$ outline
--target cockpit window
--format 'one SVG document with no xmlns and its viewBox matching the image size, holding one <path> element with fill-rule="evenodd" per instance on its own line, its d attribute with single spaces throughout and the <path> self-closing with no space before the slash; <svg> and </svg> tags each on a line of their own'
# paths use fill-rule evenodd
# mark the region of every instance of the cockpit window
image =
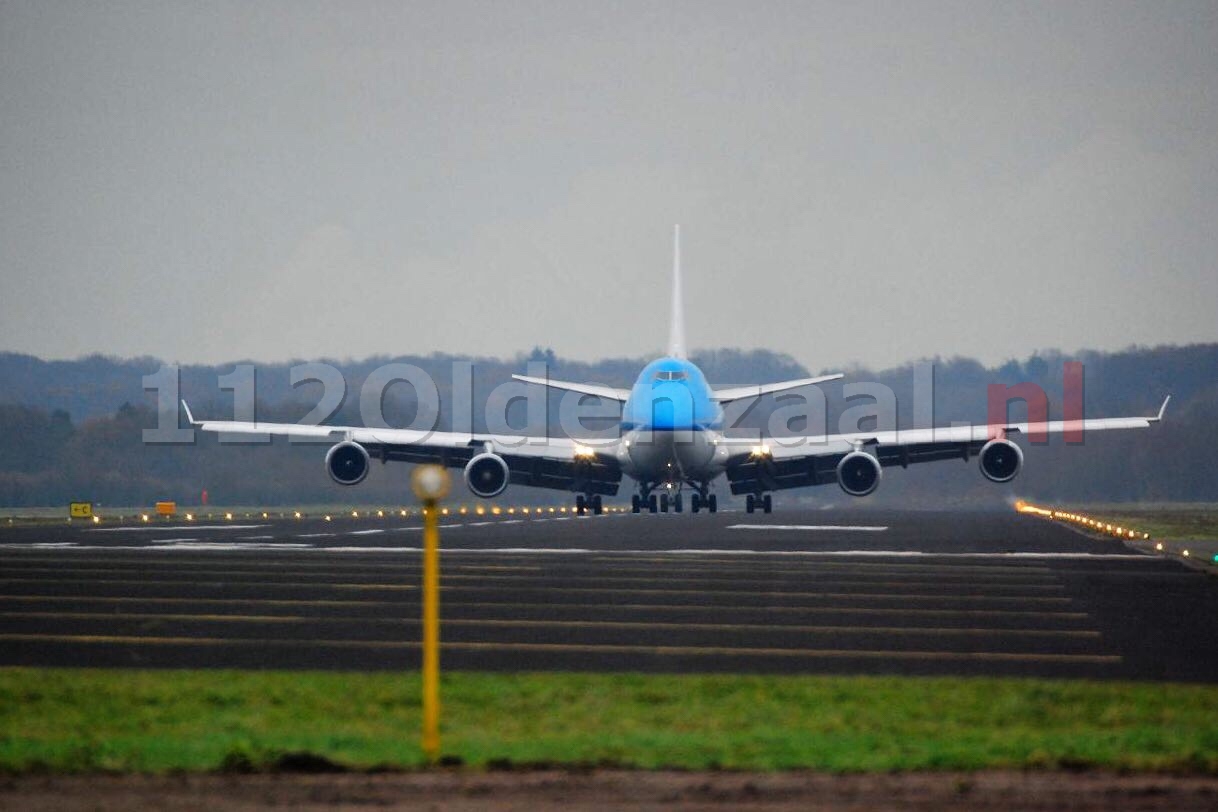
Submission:
<svg viewBox="0 0 1218 812">
<path fill-rule="evenodd" d="M 656 372 L 654 375 L 654 380 L 663 381 L 674 381 L 687 379 L 687 374 L 684 370 L 670 371 L 661 370 Z"/>
</svg>

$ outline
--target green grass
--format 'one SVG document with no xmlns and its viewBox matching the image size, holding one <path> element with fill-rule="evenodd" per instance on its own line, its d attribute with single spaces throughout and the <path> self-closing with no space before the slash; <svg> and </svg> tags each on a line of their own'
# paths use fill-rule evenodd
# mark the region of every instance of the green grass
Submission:
<svg viewBox="0 0 1218 812">
<path fill-rule="evenodd" d="M 1103 514 L 1105 521 L 1116 523 L 1148 533 L 1155 539 L 1179 541 L 1218 540 L 1218 508 L 1210 507 L 1184 508 L 1125 508 Z"/>
<path fill-rule="evenodd" d="M 779 770 L 797 768 L 850 771 L 1081 767 L 1218 772 L 1218 686 L 1000 679 L 451 673 L 444 676 L 443 751 L 476 768 L 511 763 Z M 0 668 L 0 771 L 192 771 L 272 768 L 284 753 L 308 752 L 354 769 L 421 767 L 418 673 L 57 670 Z"/>
</svg>

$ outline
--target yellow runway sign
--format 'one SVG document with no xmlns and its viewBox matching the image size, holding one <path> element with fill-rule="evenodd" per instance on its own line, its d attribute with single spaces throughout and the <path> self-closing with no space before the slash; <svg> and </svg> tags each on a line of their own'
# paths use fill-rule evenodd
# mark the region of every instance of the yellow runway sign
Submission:
<svg viewBox="0 0 1218 812">
<path fill-rule="evenodd" d="M 74 502 L 70 504 L 70 517 L 75 518 L 90 518 L 93 514 L 93 506 L 91 502 Z"/>
</svg>

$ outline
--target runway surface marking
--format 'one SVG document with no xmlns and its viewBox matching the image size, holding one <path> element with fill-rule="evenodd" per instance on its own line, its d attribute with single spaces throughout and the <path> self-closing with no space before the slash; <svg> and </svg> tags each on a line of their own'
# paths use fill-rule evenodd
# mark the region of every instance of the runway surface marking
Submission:
<svg viewBox="0 0 1218 812">
<path fill-rule="evenodd" d="M 754 579 L 746 569 L 734 577 L 729 574 L 710 577 L 706 574 L 673 573 L 623 576 L 617 572 L 593 575 L 563 575 L 564 584 L 602 584 L 608 579 L 615 583 L 680 585 L 686 589 L 720 583 L 742 586 L 770 587 L 781 581 L 813 582 L 821 587 L 922 588 L 942 583 L 943 579 L 928 575 L 896 580 L 885 580 L 816 573 L 775 573 L 775 577 Z M 164 583 L 170 575 L 174 581 L 197 577 L 240 578 L 242 584 L 266 576 L 327 579 L 337 575 L 350 579 L 385 579 L 384 568 L 370 568 L 362 572 L 333 572 L 288 568 L 268 570 L 248 569 L 196 569 L 176 573 L 161 573 L 158 582 Z M 103 566 L 77 569 L 34 567 L 11 568 L 17 580 L 33 581 L 46 579 L 20 577 L 41 574 L 57 576 L 54 580 L 82 580 L 97 581 L 96 575 L 130 574 L 137 568 Z M 953 580 L 1010 591 L 1064 591 L 1067 587 L 1050 576 L 1012 580 L 1010 576 L 985 580 L 975 577 L 956 576 Z M 480 567 L 476 573 L 467 573 L 465 568 L 456 573 L 444 573 L 443 581 L 507 582 L 522 583 L 530 578 L 517 573 L 483 572 L 489 568 Z M 402 573 L 404 577 L 419 575 L 415 568 Z M 0 575 L 0 582 L 13 579 Z M 538 568 L 526 572 L 541 572 Z"/>
<path fill-rule="evenodd" d="M 876 592 L 807 591 L 766 588 L 746 593 L 752 597 L 890 601 L 929 601 L 962 602 L 992 601 L 996 603 L 1017 601 L 1034 604 L 1069 604 L 1070 597 L 1035 595 L 1026 596 L 996 595 L 974 591 L 966 593 L 918 592 L 895 594 L 890 591 Z M 152 578 L 134 579 L 112 578 L 94 578 L 83 576 L 54 578 L 56 583 L 81 583 L 110 586 L 138 586 L 201 587 L 279 589 L 312 588 L 335 591 L 403 591 L 418 590 L 420 586 L 396 582 L 362 583 L 306 581 L 302 582 L 218 581 L 191 583 L 178 579 Z M 661 589 L 607 586 L 587 587 L 543 584 L 519 587 L 520 591 L 561 594 L 685 594 L 711 596 L 739 596 L 740 591 L 713 589 Z M 442 591 L 467 593 L 498 592 L 503 587 L 454 585 L 441 584 Z M 0 584 L 43 584 L 48 579 L 2 577 Z M 870 588 L 881 585 L 865 584 Z"/>
<path fill-rule="evenodd" d="M 1069 654 L 1042 652 L 883 650 L 853 649 L 823 649 L 703 646 L 662 646 L 607 644 L 528 643 L 491 641 L 444 642 L 447 651 L 506 651 L 599 654 L 643 654 L 656 656 L 757 657 L 778 657 L 812 659 L 866 659 L 995 662 L 1034 662 L 1120 664 L 1121 655 L 1098 654 Z M 166 637 L 111 635 L 0 634 L 0 642 L 67 643 L 75 645 L 101 644 L 106 645 L 202 647 L 228 646 L 245 647 L 298 647 L 306 642 L 313 647 L 344 649 L 417 650 L 422 644 L 408 641 L 320 640 L 183 637 Z"/>
<path fill-rule="evenodd" d="M 911 608 L 790 606 L 714 604 L 710 605 L 668 604 L 548 603 L 526 602 L 465 601 L 449 598 L 444 603 L 445 608 L 469 608 L 563 611 L 583 610 L 658 613 L 688 613 L 693 611 L 712 613 L 791 614 L 832 615 L 909 616 L 945 618 L 963 616 L 971 618 L 1035 618 L 1057 620 L 1086 620 L 1089 616 L 1086 612 L 1076 611 L 1006 610 L 988 609 L 939 609 Z M 1 595 L 0 603 L 60 603 L 112 605 L 117 604 L 165 604 L 199 606 L 245 606 L 377 608 L 398 608 L 417 605 L 417 601 L 239 598 L 219 598 L 122 596 Z"/>
<path fill-rule="evenodd" d="M 836 525 L 790 525 L 768 524 L 736 524 L 730 525 L 726 529 L 740 530 L 817 531 L 873 532 L 880 532 L 889 530 L 888 526 Z"/>
<path fill-rule="evenodd" d="M 1033 628 L 827 625 L 629 621 L 582 620 L 546 620 L 507 618 L 445 618 L 444 625 L 457 627 L 532 628 L 598 628 L 632 630 L 658 629 L 662 630 L 741 631 L 755 634 L 776 633 L 826 634 L 850 633 L 863 635 L 908 636 L 928 635 L 973 636 L 1060 637 L 1086 639 L 1101 639 L 1101 632 L 1088 629 L 1055 629 Z M 415 627 L 422 625 L 420 618 L 371 618 L 355 616 L 262 615 L 207 614 L 141 612 L 111 613 L 103 617 L 87 612 L 20 611 L 16 612 L 0 612 L 0 618 L 56 620 L 131 621 L 152 620 L 231 624 L 337 625 L 348 624 L 366 626 Z"/>
<path fill-rule="evenodd" d="M 771 550 L 747 548 L 614 549 L 579 547 L 443 547 L 442 554 L 596 556 L 611 558 L 673 556 L 700 558 L 772 557 L 777 558 L 856 558 L 1057 560 L 1155 560 L 1155 556 L 1145 553 L 1035 552 L 1013 551 L 991 552 L 934 552 L 894 549 L 804 550 Z M 148 545 L 99 545 L 69 542 L 55 543 L 54 549 L 69 551 L 155 552 L 160 551 L 198 552 L 209 551 L 286 551 L 313 550 L 326 553 L 419 555 L 423 548 L 412 546 L 342 546 L 274 541 L 213 541 L 190 538 L 152 539 Z M 4 549 L 49 549 L 48 543 L 9 543 Z M 338 533 L 295 534 L 298 539 L 334 538 Z M 350 531 L 342 535 L 381 534 L 383 530 Z M 419 527 L 404 527 L 388 532 L 417 531 Z M 496 526 L 520 523 L 516 521 L 495 522 Z"/>
</svg>

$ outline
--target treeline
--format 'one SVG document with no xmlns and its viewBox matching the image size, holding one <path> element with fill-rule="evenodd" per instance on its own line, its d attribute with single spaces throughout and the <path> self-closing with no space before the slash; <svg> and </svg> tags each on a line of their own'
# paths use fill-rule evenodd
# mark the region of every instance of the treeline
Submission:
<svg viewBox="0 0 1218 812">
<path fill-rule="evenodd" d="M 288 444 L 280 440 L 268 445 L 221 444 L 216 436 L 198 434 L 190 445 L 145 444 L 143 430 L 176 423 L 176 410 L 158 416 L 156 394 L 144 391 L 144 376 L 155 374 L 163 363 L 147 358 L 126 360 L 98 357 L 52 363 L 23 355 L 0 354 L 0 507 L 54 505 L 81 499 L 112 505 L 146 505 L 163 498 L 196 505 L 206 489 L 213 504 L 285 504 L 316 502 L 396 504 L 406 501 L 408 465 L 377 466 L 365 484 L 348 490 L 331 484 L 322 467 L 325 446 Z M 1059 440 L 1028 449 L 1025 472 L 1011 486 L 995 486 L 982 480 L 974 464 L 941 463 L 888 472 L 871 505 L 998 506 L 1013 499 L 1207 501 L 1218 499 L 1218 469 L 1211 463 L 1218 446 L 1218 344 L 1132 349 L 1117 353 L 1084 352 L 1068 357 L 1054 351 L 990 368 L 964 358 L 934 361 L 934 420 L 938 425 L 987 419 L 987 385 L 1033 382 L 1047 391 L 1052 416 L 1061 416 L 1063 363 L 1078 359 L 1085 368 L 1085 406 L 1088 416 L 1153 414 L 1166 393 L 1175 396 L 1166 423 L 1149 431 L 1089 434 L 1083 447 L 1066 446 Z M 485 428 L 482 408 L 492 391 L 533 362 L 545 362 L 550 377 L 628 386 L 645 361 L 630 357 L 591 363 L 571 362 L 541 348 L 514 359 L 471 359 L 475 429 Z M 347 396 L 330 422 L 360 424 L 359 391 L 368 375 L 386 363 L 413 364 L 434 378 L 441 398 L 440 429 L 452 425 L 453 363 L 471 360 L 437 355 L 335 362 L 347 383 Z M 695 358 L 716 385 L 779 380 L 834 370 L 806 370 L 786 355 L 725 349 L 701 353 Z M 846 380 L 822 386 L 827 398 L 825 425 L 790 424 L 790 433 L 836 431 L 845 408 L 843 383 L 880 382 L 896 393 L 900 427 L 913 426 L 915 365 L 887 370 L 848 369 Z M 259 419 L 296 422 L 317 405 L 320 385 L 290 386 L 290 364 L 257 365 L 257 412 Z M 221 390 L 220 376 L 231 373 L 237 365 L 181 367 L 180 394 L 190 400 L 196 416 L 231 417 L 234 393 Z M 386 391 L 385 414 L 391 425 L 403 425 L 413 420 L 417 406 L 410 387 L 398 384 Z M 783 501 L 856 504 L 833 487 L 782 494 Z M 766 397 L 740 419 L 741 429 L 766 427 L 772 410 L 787 402 Z M 558 433 L 558 394 L 550 395 L 549 430 Z M 562 493 L 518 494 L 521 500 L 563 500 Z M 507 412 L 514 425 L 524 425 L 523 403 Z M 1012 404 L 1012 419 L 1024 416 L 1018 404 Z"/>
</svg>

